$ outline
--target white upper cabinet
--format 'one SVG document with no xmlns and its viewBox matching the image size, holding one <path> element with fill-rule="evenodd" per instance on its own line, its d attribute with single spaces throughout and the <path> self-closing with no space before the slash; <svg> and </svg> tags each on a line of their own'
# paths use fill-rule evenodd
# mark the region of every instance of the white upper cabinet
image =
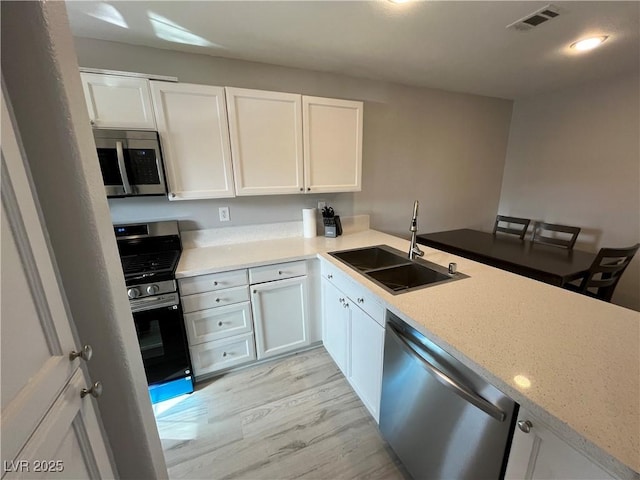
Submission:
<svg viewBox="0 0 640 480">
<path fill-rule="evenodd" d="M 304 191 L 302 133 L 302 97 L 298 94 L 262 91 L 227 87 L 226 89 L 235 184 L 237 195 L 262 195 L 299 193 Z"/>
<path fill-rule="evenodd" d="M 306 191 L 313 193 L 361 191 L 362 140 L 363 103 L 358 101 L 350 101 L 337 99 L 303 96 L 303 136 L 305 185 Z"/>
<path fill-rule="evenodd" d="M 151 81 L 151 90 L 159 136 L 161 141 L 166 173 L 168 179 L 170 200 L 181 200 L 231 197 L 235 196 L 224 88 L 212 86 L 155 81 Z"/>
<path fill-rule="evenodd" d="M 81 73 L 83 88 L 90 119 L 94 127 L 105 128 L 138 129 L 156 130 L 156 126 L 152 106 L 148 80 L 144 78 L 99 74 Z"/>
</svg>

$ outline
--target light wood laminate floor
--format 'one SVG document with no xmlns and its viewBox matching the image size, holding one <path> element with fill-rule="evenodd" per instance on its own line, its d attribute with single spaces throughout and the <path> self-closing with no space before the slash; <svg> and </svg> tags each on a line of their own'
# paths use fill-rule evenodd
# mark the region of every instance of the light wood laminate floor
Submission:
<svg viewBox="0 0 640 480">
<path fill-rule="evenodd" d="M 245 479 L 405 479 L 409 478 L 381 436 L 374 421 L 323 347 L 228 374 L 198 386 L 194 393 L 179 400 L 164 402 L 156 406 L 156 418 L 169 472 L 170 478 Z"/>
</svg>

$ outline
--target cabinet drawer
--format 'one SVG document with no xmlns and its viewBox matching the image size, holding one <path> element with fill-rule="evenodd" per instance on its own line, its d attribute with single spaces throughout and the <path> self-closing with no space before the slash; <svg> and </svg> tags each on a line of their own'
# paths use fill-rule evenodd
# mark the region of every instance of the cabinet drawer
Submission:
<svg viewBox="0 0 640 480">
<path fill-rule="evenodd" d="M 247 334 L 205 343 L 193 346 L 190 349 L 193 366 L 196 377 L 209 373 L 252 361 L 256 359 L 253 334 Z"/>
<path fill-rule="evenodd" d="M 252 332 L 252 320 L 250 302 L 245 302 L 191 313 L 184 314 L 187 333 L 190 345 L 195 345 L 236 335 Z"/>
<path fill-rule="evenodd" d="M 359 307 L 375 320 L 379 324 L 384 327 L 385 323 L 385 309 L 382 303 L 375 294 L 371 293 L 367 288 L 363 286 L 333 265 L 327 262 L 322 262 L 321 271 L 323 277 L 329 281 L 341 291 L 350 301 L 354 305 Z"/>
<path fill-rule="evenodd" d="M 233 271 L 203 275 L 194 277 L 179 279 L 179 284 L 181 295 L 188 295 L 240 286 L 248 284 L 246 270 L 236 270 Z"/>
<path fill-rule="evenodd" d="M 306 261 L 299 261 L 295 262 L 292 262 L 253 268 L 249 269 L 249 273 L 250 283 L 253 284 L 261 283 L 295 277 L 299 276 L 303 276 L 307 274 L 307 266 Z"/>
<path fill-rule="evenodd" d="M 182 296 L 183 312 L 188 313 L 226 305 L 249 301 L 249 291 L 248 286 L 242 286 L 223 290 L 207 292 L 194 295 Z"/>
</svg>

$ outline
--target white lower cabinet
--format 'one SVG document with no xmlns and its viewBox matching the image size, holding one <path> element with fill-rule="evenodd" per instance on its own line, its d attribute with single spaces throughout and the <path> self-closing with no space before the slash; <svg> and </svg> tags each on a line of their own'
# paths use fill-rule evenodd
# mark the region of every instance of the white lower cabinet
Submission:
<svg viewBox="0 0 640 480">
<path fill-rule="evenodd" d="M 323 315 L 323 340 L 325 347 L 345 376 L 365 406 L 378 423 L 379 414 L 382 380 L 384 337 L 384 308 L 366 289 L 353 282 L 336 268 L 323 262 L 322 269 Z"/>
<path fill-rule="evenodd" d="M 258 359 L 267 358 L 304 347 L 310 344 L 309 328 L 308 291 L 305 261 L 249 269 L 252 281 L 259 279 L 265 283 L 251 284 L 251 300 L 254 314 L 256 347 Z M 306 275 L 291 278 L 279 279 L 290 275 L 297 275 L 302 273 Z"/>
<path fill-rule="evenodd" d="M 518 416 L 518 425 L 515 430 L 505 476 L 505 480 L 549 480 L 564 479 L 569 480 L 610 479 L 614 478 L 582 454 L 571 447 L 557 436 L 539 420 L 525 410 L 521 409 Z"/>
<path fill-rule="evenodd" d="M 181 279 L 179 281 L 185 324 L 194 374 L 197 380 L 202 376 L 250 362 L 256 359 L 252 317 L 246 270 L 233 271 Z"/>
<path fill-rule="evenodd" d="M 323 310 L 323 342 L 324 346 L 344 375 L 348 378 L 348 365 L 347 360 L 349 337 L 349 313 L 348 309 L 344 308 L 345 295 L 332 284 L 328 281 L 323 279 L 322 284 Z"/>
</svg>

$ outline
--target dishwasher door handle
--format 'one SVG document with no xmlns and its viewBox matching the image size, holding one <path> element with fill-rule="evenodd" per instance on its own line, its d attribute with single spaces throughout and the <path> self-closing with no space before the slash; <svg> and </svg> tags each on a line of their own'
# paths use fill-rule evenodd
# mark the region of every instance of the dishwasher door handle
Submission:
<svg viewBox="0 0 640 480">
<path fill-rule="evenodd" d="M 421 362 L 422 366 L 442 385 L 451 390 L 464 400 L 478 408 L 495 419 L 501 422 L 505 420 L 506 414 L 497 407 L 481 397 L 468 387 L 465 386 L 454 380 L 422 357 L 419 352 L 421 348 L 413 342 L 407 338 L 391 324 L 387 322 L 387 327 L 405 349 L 411 355 Z"/>
</svg>

